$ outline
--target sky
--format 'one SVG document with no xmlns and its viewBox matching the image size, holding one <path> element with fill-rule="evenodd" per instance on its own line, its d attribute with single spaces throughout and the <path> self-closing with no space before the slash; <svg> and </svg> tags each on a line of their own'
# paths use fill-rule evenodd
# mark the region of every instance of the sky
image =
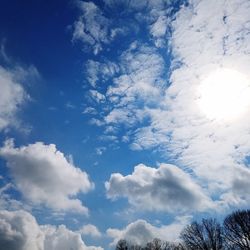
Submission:
<svg viewBox="0 0 250 250">
<path fill-rule="evenodd" d="M 2 0 L 0 11 L 0 249 L 25 250 L 92 250 L 113 249 L 119 239 L 125 239 L 134 244 L 144 244 L 155 238 L 177 242 L 180 232 L 191 221 L 211 217 L 222 221 L 225 215 L 237 209 L 249 208 L 250 200 L 250 70 L 250 0 L 105 0 L 95 1 L 76 0 L 32 1 Z"/>
</svg>

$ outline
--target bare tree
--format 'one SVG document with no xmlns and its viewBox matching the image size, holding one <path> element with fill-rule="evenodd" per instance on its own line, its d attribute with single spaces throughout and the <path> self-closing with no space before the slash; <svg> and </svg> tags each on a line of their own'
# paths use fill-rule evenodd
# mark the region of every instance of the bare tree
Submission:
<svg viewBox="0 0 250 250">
<path fill-rule="evenodd" d="M 224 238 L 228 248 L 237 250 L 238 249 L 243 249 L 245 250 L 250 249 L 250 210 L 244 210 L 240 211 L 237 211 L 227 216 L 224 221 Z"/>
<path fill-rule="evenodd" d="M 162 247 L 163 243 L 160 239 L 156 238 L 154 239 L 146 245 L 145 250 L 162 250 Z"/>
<path fill-rule="evenodd" d="M 198 222 L 194 222 L 190 225 L 189 225 L 182 231 L 181 236 L 182 241 L 183 239 L 185 249 L 192 250 L 219 250 L 223 249 L 222 227 L 220 225 L 215 219 L 203 219 L 201 223 L 199 224 Z"/>
<path fill-rule="evenodd" d="M 179 243 L 179 244 L 167 242 L 166 241 L 162 248 L 162 250 L 185 250 L 184 246 L 181 246 L 183 245 Z"/>
<path fill-rule="evenodd" d="M 116 250 L 128 250 L 129 248 L 127 241 L 123 239 L 119 240 L 116 246 Z"/>
</svg>

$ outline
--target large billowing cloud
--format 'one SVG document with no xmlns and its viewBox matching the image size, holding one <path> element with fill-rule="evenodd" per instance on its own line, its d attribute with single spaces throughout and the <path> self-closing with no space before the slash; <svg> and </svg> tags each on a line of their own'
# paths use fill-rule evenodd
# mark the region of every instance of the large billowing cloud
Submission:
<svg viewBox="0 0 250 250">
<path fill-rule="evenodd" d="M 107 231 L 107 235 L 113 239 L 111 245 L 115 245 L 120 239 L 124 239 L 133 244 L 142 246 L 151 241 L 155 238 L 158 238 L 165 241 L 169 241 L 173 242 L 178 240 L 180 233 L 184 227 L 188 222 L 190 218 L 188 217 L 179 217 L 171 224 L 167 225 L 155 226 L 151 224 L 144 220 L 137 220 L 127 225 L 125 228 L 121 229 L 109 228 Z"/>
<path fill-rule="evenodd" d="M 80 250 L 102 250 L 102 247 L 96 247 L 86 246 L 82 239 L 80 234 L 72 231 L 63 225 L 57 227 L 50 225 L 45 225 L 41 226 L 37 224 L 36 219 L 29 213 L 21 210 L 9 212 L 11 211 L 2 210 L 0 213 L 0 250 L 5 250 L 9 249 L 14 250 L 67 250 L 71 249 Z"/>
<path fill-rule="evenodd" d="M 174 165 L 166 164 L 162 164 L 157 168 L 148 167 L 142 164 L 135 167 L 134 172 L 130 175 L 124 176 L 118 173 L 112 174 L 109 181 L 105 183 L 107 191 L 107 197 L 113 199 L 120 197 L 126 197 L 131 205 L 144 210 L 149 210 L 173 212 L 177 210 L 180 211 L 191 211 L 196 210 L 200 211 L 213 207 L 210 201 L 206 196 L 198 185 L 194 183 L 190 176 Z"/>
<path fill-rule="evenodd" d="M 18 148 L 15 148 L 12 140 L 8 140 L 0 150 L 0 156 L 7 161 L 7 165 L 10 170 L 11 174 L 18 189 L 28 201 L 29 200 L 32 204 L 39 205 L 43 204 L 55 210 L 72 211 L 87 214 L 88 210 L 75 196 L 80 192 L 86 193 L 93 188 L 93 183 L 91 183 L 87 174 L 79 168 L 75 167 L 72 163 L 65 158 L 64 154 L 57 150 L 55 144 L 46 145 L 41 142 L 39 142 Z"/>
</svg>

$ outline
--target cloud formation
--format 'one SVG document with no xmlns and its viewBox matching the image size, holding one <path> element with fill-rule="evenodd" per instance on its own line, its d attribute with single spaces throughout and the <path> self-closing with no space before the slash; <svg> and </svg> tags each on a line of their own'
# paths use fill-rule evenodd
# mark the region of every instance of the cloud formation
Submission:
<svg viewBox="0 0 250 250">
<path fill-rule="evenodd" d="M 78 231 L 78 232 L 83 235 L 88 235 L 95 238 L 101 237 L 102 234 L 101 233 L 98 228 L 95 225 L 89 224 L 85 225 Z"/>
<path fill-rule="evenodd" d="M 247 203 L 249 197 L 241 195 L 243 186 L 239 184 L 239 180 L 244 179 L 243 172 L 248 175 L 249 169 L 245 166 L 246 158 L 249 154 L 250 144 L 250 113 L 249 109 L 241 116 L 231 120 L 219 119 L 210 119 L 201 109 L 199 105 L 199 87 L 206 78 L 218 70 L 235 70 L 249 80 L 250 76 L 247 68 L 250 63 L 250 49 L 249 20 L 250 2 L 245 0 L 229 1 L 198 1 L 194 0 L 179 9 L 172 22 L 171 47 L 172 58 L 169 85 L 162 75 L 165 69 L 164 64 L 161 59 L 155 64 L 153 63 L 157 57 L 157 50 L 153 49 L 150 54 L 143 62 L 139 60 L 141 56 L 135 49 L 132 56 L 124 57 L 130 59 L 126 73 L 113 79 L 114 83 L 107 93 L 113 105 L 113 109 L 105 118 L 106 123 L 128 126 L 130 130 L 126 135 L 132 143 L 131 148 L 135 150 L 156 149 L 162 153 L 166 158 L 175 161 L 177 165 L 192 172 L 197 180 L 205 184 L 210 195 L 218 198 L 218 203 L 228 206 L 236 206 L 235 197 L 240 197 L 240 204 Z M 163 30 L 157 28 L 157 22 L 170 21 L 165 19 L 166 15 L 162 15 L 151 27 L 152 36 L 156 39 L 158 35 L 163 34 Z M 134 69 L 134 65 L 140 61 L 139 67 Z M 163 80 L 163 85 L 154 84 Z M 235 195 L 230 195 L 232 189 Z M 123 55 L 130 55 L 126 51 Z M 127 66 L 125 60 L 122 65 Z M 223 101 L 223 92 L 220 100 Z"/>
<path fill-rule="evenodd" d="M 0 95 L 0 131 L 8 127 L 12 127 L 17 126 L 17 121 L 16 114 L 20 106 L 27 100 L 28 96 L 23 87 L 20 83 L 16 78 L 15 73 L 0 66 L 0 90 L 1 88 Z"/>
<path fill-rule="evenodd" d="M 199 98 L 197 89 L 200 85 L 202 81 L 212 73 L 220 69 L 231 69 L 239 72 L 249 79 L 250 75 L 246 67 L 250 62 L 249 54 L 250 50 L 249 44 L 250 36 L 245 24 L 250 22 L 248 12 L 250 9 L 249 1 L 201 1 L 192 1 L 191 4 L 179 11 L 173 24 L 172 46 L 174 58 L 173 65 L 180 65 L 172 72 L 171 79 L 171 85 L 166 92 L 165 109 L 163 113 L 167 117 L 167 121 L 163 121 L 158 115 L 154 128 L 161 133 L 170 134 L 168 147 L 173 153 L 178 156 L 181 163 L 192 168 L 198 177 L 209 181 L 213 181 L 213 188 L 217 185 L 221 190 L 231 188 L 232 182 L 234 182 L 235 172 L 239 172 L 240 168 L 244 166 L 244 162 L 249 150 L 250 129 L 249 110 L 244 114 L 240 118 L 228 121 L 224 120 L 209 119 L 199 108 L 198 102 Z M 207 9 L 213 9 L 213 12 L 207 12 Z M 223 93 L 221 97 L 221 102 L 223 102 Z"/>
<path fill-rule="evenodd" d="M 14 181 L 18 189 L 26 199 L 35 205 L 39 205 L 43 204 L 48 207 L 55 210 L 70 211 L 78 212 L 88 214 L 88 209 L 82 205 L 81 201 L 74 197 L 80 192 L 85 193 L 91 190 L 94 185 L 89 179 L 88 175 L 79 168 L 75 167 L 72 163 L 65 158 L 64 154 L 56 149 L 56 145 L 53 144 L 47 145 L 41 142 L 39 142 L 18 148 L 14 146 L 13 140 L 7 140 L 4 145 L 0 150 L 0 156 L 5 159 Z"/>
<path fill-rule="evenodd" d="M 107 192 L 107 197 L 111 199 L 116 199 L 120 197 L 124 197 L 128 199 L 129 203 L 134 206 L 143 210 L 156 211 L 175 212 L 176 210 L 181 211 L 194 211 L 192 210 L 200 211 L 208 209 L 212 207 L 211 201 L 209 199 L 204 193 L 202 189 L 191 179 L 189 175 L 184 172 L 179 168 L 173 165 L 167 164 L 162 164 L 157 168 L 148 167 L 142 164 L 141 164 L 134 167 L 134 172 L 130 175 L 124 176 L 119 173 L 113 173 L 111 176 L 109 181 L 105 183 L 105 185 Z"/>
<path fill-rule="evenodd" d="M 158 238 L 165 241 L 165 240 L 173 242 L 178 240 L 180 233 L 184 227 L 188 222 L 190 218 L 188 217 L 179 217 L 171 224 L 167 225 L 155 226 L 151 224 L 144 220 L 137 220 L 129 224 L 123 229 L 119 229 L 109 228 L 107 231 L 107 235 L 114 239 L 110 246 L 114 246 L 120 239 L 124 239 L 131 243 L 131 244 L 144 246 L 148 242 L 152 241 L 154 238 Z"/>
<path fill-rule="evenodd" d="M 86 246 L 82 239 L 80 234 L 72 231 L 63 225 L 57 226 L 47 225 L 39 226 L 35 218 L 29 213 L 21 210 L 11 212 L 3 209 L 0 213 L 0 249 L 3 250 L 9 249 L 14 250 L 67 250 L 71 249 L 80 250 L 101 250 L 104 248 L 98 247 Z"/>
<path fill-rule="evenodd" d="M 81 11 L 82 12 L 78 20 L 74 23 L 73 28 L 73 40 L 78 40 L 90 46 L 94 54 L 98 54 L 102 49 L 102 45 L 109 42 L 109 35 L 108 31 L 109 21 L 103 14 L 99 7 L 92 2 L 87 2 L 79 1 L 78 4 Z"/>
</svg>

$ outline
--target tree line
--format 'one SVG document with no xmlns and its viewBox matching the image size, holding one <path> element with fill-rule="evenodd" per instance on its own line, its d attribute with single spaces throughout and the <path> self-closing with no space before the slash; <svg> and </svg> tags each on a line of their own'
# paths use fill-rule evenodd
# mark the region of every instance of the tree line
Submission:
<svg viewBox="0 0 250 250">
<path fill-rule="evenodd" d="M 250 250 L 250 210 L 239 210 L 230 214 L 225 218 L 223 223 L 219 223 L 216 219 L 208 218 L 210 219 L 204 219 L 200 222 L 195 221 L 185 227 L 182 231 L 180 235 L 180 243 L 173 243 L 166 241 L 161 240 L 156 238 L 150 242 L 148 242 L 142 246 L 138 245 L 134 245 L 130 243 L 124 239 L 119 240 L 116 246 L 116 250 Z"/>
</svg>

